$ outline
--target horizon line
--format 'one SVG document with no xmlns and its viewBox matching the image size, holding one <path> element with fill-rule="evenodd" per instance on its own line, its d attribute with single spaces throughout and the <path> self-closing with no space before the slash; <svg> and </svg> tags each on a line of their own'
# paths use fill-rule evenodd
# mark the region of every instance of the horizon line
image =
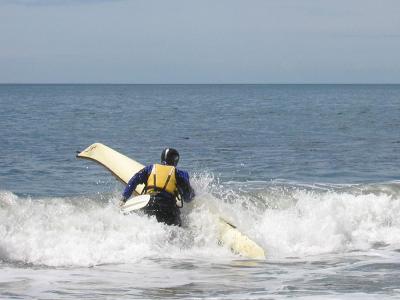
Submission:
<svg viewBox="0 0 400 300">
<path fill-rule="evenodd" d="M 280 82 L 272 83 L 274 82 L 267 83 L 263 82 L 257 83 L 245 83 L 241 82 L 223 83 L 201 83 L 197 82 L 189 83 L 123 83 L 101 82 L 20 82 L 0 82 L 0 85 L 400 85 L 400 82 L 355 82 L 351 83 L 345 82 L 327 82 L 329 83 L 322 82 L 314 82 L 316 83 L 308 82 L 303 83 L 299 82 Z"/>
</svg>

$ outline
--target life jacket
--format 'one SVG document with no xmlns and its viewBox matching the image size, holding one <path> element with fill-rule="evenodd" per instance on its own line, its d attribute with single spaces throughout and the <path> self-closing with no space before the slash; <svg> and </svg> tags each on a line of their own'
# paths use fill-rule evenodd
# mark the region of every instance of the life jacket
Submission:
<svg viewBox="0 0 400 300">
<path fill-rule="evenodd" d="M 164 191 L 170 194 L 175 197 L 178 194 L 176 178 L 176 167 L 167 165 L 154 164 L 151 172 L 148 178 L 145 190 L 147 194 L 155 194 Z"/>
</svg>

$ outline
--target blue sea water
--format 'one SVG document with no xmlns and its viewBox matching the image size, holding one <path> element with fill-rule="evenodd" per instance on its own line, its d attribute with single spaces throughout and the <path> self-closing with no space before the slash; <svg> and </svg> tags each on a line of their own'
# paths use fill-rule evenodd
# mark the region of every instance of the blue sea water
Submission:
<svg viewBox="0 0 400 300">
<path fill-rule="evenodd" d="M 400 174 L 400 85 L 0 85 L 0 298 L 66 299 L 71 298 L 133 298 L 175 299 L 179 298 L 244 299 L 271 299 L 292 297 L 309 299 L 380 298 L 400 298 Z M 123 188 L 106 170 L 92 162 L 75 159 L 75 153 L 95 142 L 102 142 L 144 164 L 158 162 L 162 148 L 168 146 L 177 148 L 181 154 L 180 166 L 190 172 L 197 195 L 195 201 L 183 209 L 185 228 L 168 227 L 142 215 L 122 216 L 115 205 Z M 268 253 L 266 261 L 248 261 L 219 246 L 213 217 L 207 209 L 211 205 L 261 245 Z"/>
</svg>

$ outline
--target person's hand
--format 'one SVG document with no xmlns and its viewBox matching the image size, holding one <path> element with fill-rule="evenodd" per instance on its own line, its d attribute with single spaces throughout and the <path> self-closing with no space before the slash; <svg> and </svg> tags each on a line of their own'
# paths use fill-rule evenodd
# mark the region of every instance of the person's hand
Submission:
<svg viewBox="0 0 400 300">
<path fill-rule="evenodd" d="M 119 202 L 119 206 L 121 207 L 126 203 L 126 199 L 124 198 L 122 198 Z"/>
</svg>

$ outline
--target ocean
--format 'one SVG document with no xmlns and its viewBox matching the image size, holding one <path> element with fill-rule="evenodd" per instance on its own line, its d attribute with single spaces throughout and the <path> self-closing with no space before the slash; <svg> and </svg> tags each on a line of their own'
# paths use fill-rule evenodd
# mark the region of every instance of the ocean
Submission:
<svg viewBox="0 0 400 300">
<path fill-rule="evenodd" d="M 0 85 L 0 299 L 362 299 L 400 299 L 400 85 Z M 197 197 L 182 209 L 184 227 L 167 226 L 141 214 L 120 215 L 117 204 L 124 187 L 102 167 L 92 162 L 75 158 L 75 154 L 95 142 L 101 142 L 144 164 L 158 163 L 163 147 L 177 148 L 181 156 L 179 167 L 189 172 Z M 218 244 L 216 221 L 209 207 L 216 210 L 264 248 L 267 254 L 266 260 L 250 260 L 239 256 Z"/>
</svg>

